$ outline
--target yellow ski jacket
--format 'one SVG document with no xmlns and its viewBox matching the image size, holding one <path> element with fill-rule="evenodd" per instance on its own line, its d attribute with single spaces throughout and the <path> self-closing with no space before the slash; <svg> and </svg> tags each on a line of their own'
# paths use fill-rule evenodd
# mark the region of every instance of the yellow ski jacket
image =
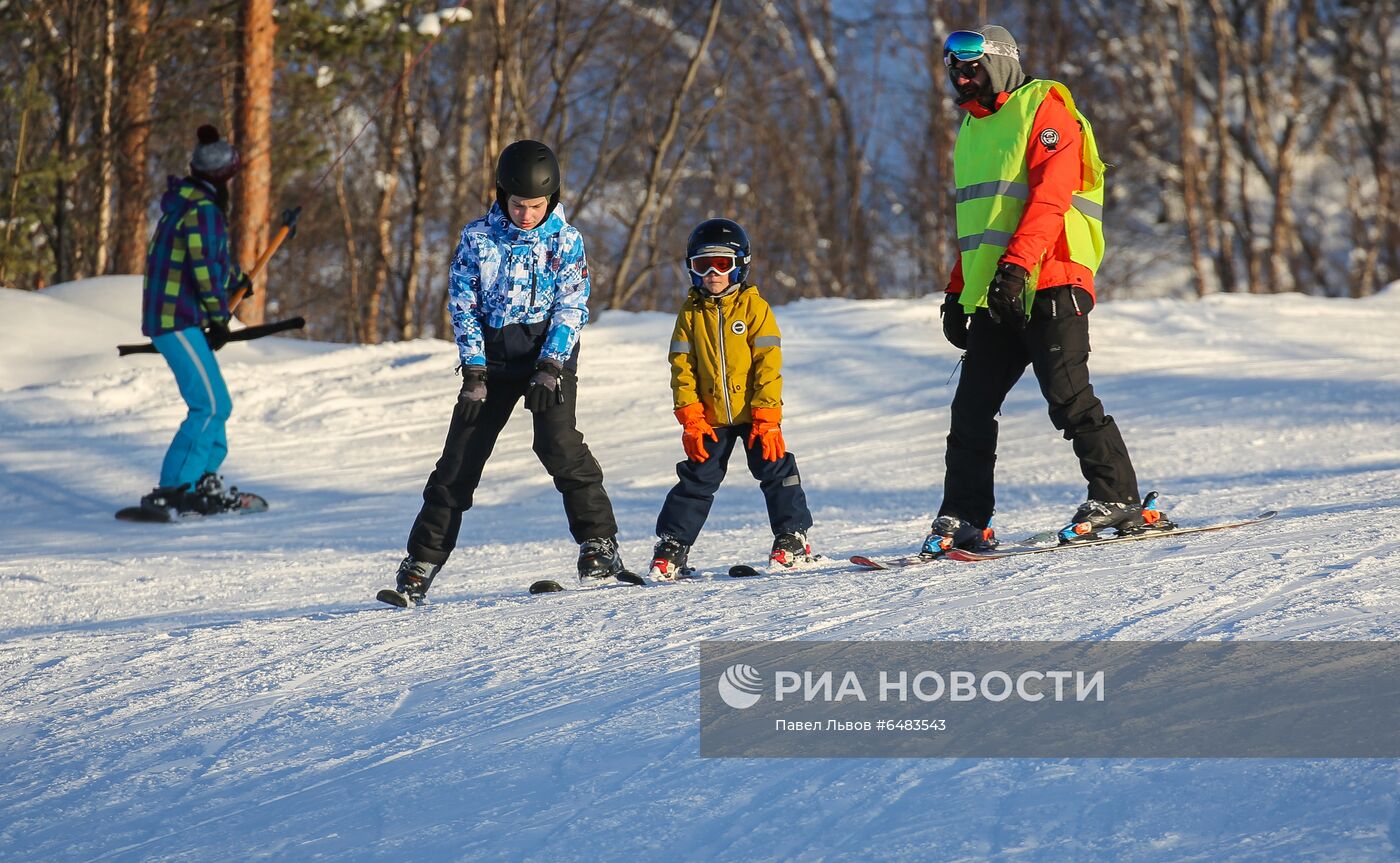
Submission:
<svg viewBox="0 0 1400 863">
<path fill-rule="evenodd" d="M 693 288 L 679 311 L 670 345 L 671 382 L 674 410 L 701 401 L 708 422 L 715 427 L 750 423 L 750 407 L 781 408 L 781 336 L 775 317 L 755 285 L 743 285 L 731 293 L 715 297 Z"/>
</svg>

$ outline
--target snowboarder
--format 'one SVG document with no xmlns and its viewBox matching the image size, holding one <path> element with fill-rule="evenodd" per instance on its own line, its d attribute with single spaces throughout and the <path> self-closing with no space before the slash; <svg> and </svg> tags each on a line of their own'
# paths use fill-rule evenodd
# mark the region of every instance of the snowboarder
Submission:
<svg viewBox="0 0 1400 863">
<path fill-rule="evenodd" d="M 1048 403 L 1052 423 L 1070 440 L 1088 484 L 1088 497 L 1059 535 L 1064 542 L 1093 540 L 1105 528 L 1125 533 L 1168 526 L 1160 511 L 1143 507 L 1133 466 L 1118 428 L 1092 390 L 1087 363 L 1090 349 L 1087 316 L 1094 306 L 1094 275 L 1103 255 L 1103 171 L 1092 129 L 1063 83 L 1026 77 L 1016 42 L 1006 29 L 991 24 L 976 31 L 956 31 L 947 37 L 942 55 L 959 104 L 966 112 L 955 145 L 956 221 L 960 258 L 951 275 L 942 309 L 944 336 L 966 356 L 952 405 L 943 500 L 921 553 L 933 557 L 955 547 L 977 551 L 996 544 L 990 524 L 994 508 L 993 480 L 998 428 L 996 418 L 1006 395 L 1030 364 Z"/>
<path fill-rule="evenodd" d="M 769 561 L 785 568 L 812 557 L 806 534 L 812 523 L 794 454 L 787 452 L 781 429 L 782 411 L 781 341 L 777 320 L 755 285 L 747 283 L 751 260 L 749 239 L 741 225 L 721 217 L 700 223 L 689 236 L 685 263 L 692 287 L 678 314 L 669 351 L 675 417 L 682 424 L 686 460 L 677 464 L 678 482 L 669 492 L 657 520 L 657 536 L 650 573 L 653 578 L 674 579 L 687 569 L 688 554 L 707 517 L 736 443 L 743 440 L 750 472 L 760 483 L 774 537 Z"/>
<path fill-rule="evenodd" d="M 496 169 L 496 201 L 485 215 L 464 227 L 450 267 L 449 302 L 463 379 L 441 455 L 423 490 L 423 505 L 411 529 L 396 577 L 398 599 L 381 591 L 380 598 L 396 604 L 419 604 L 456 545 L 463 513 L 470 508 L 486 462 L 514 407 L 523 399 L 534 420 L 534 450 L 561 493 L 571 535 L 580 546 L 577 564 L 579 579 L 614 577 L 625 570 L 616 543 L 617 527 L 601 469 L 576 426 L 579 332 L 588 320 L 589 274 L 582 235 L 567 222 L 560 200 L 560 168 L 554 152 L 540 141 L 522 140 L 510 144 L 500 153 Z"/>
<path fill-rule="evenodd" d="M 227 221 L 230 182 L 240 169 L 239 153 L 209 124 L 197 129 L 198 142 L 189 164 L 190 174 L 181 180 L 170 176 L 161 203 L 162 213 L 149 246 L 144 278 L 142 330 L 170 366 L 188 410 L 163 459 L 158 487 L 141 499 L 140 510 L 154 520 L 169 520 L 190 514 L 207 515 L 248 508 L 265 508 L 265 500 L 224 486 L 218 471 L 228 453 L 225 425 L 233 406 L 214 354 L 229 340 L 229 294 L 252 287 L 230 256 Z"/>
</svg>

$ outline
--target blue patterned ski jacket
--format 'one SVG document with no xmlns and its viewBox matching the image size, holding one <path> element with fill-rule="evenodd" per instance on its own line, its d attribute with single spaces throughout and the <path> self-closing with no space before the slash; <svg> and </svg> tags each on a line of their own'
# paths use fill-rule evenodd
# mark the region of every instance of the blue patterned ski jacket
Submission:
<svg viewBox="0 0 1400 863">
<path fill-rule="evenodd" d="M 528 375 L 538 360 L 552 360 L 569 369 L 576 369 L 579 332 L 589 319 L 587 304 L 590 282 L 583 241 L 577 229 L 568 224 L 562 207 L 557 207 L 541 225 L 527 231 L 516 227 L 495 203 L 486 215 L 464 227 L 450 267 L 449 305 L 461 362 L 469 366 L 486 365 L 491 372 Z"/>
</svg>

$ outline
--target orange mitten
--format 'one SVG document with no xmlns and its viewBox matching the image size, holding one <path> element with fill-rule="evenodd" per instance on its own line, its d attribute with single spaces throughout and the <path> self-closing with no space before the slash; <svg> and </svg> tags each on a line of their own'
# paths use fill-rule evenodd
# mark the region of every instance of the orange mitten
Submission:
<svg viewBox="0 0 1400 863">
<path fill-rule="evenodd" d="M 767 461 L 778 461 L 786 455 L 786 449 L 780 426 L 781 416 L 781 407 L 771 408 L 753 407 L 751 411 L 752 421 L 748 440 L 749 448 L 753 446 L 755 439 L 761 442 L 763 459 Z"/>
<path fill-rule="evenodd" d="M 718 437 L 713 428 L 705 418 L 703 405 L 698 401 L 678 409 L 674 412 L 677 419 L 683 426 L 683 445 L 687 458 L 698 463 L 703 463 L 709 457 L 703 441 L 706 436 L 718 443 Z"/>
</svg>

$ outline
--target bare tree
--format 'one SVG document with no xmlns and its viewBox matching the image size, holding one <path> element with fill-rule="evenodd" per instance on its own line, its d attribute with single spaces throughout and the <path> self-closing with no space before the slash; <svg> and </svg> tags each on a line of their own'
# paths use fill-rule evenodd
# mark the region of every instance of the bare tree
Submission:
<svg viewBox="0 0 1400 863">
<path fill-rule="evenodd" d="M 631 271 L 634 266 L 643 232 L 649 228 L 656 208 L 662 204 L 659 192 L 668 153 L 677 135 L 686 98 L 695 80 L 718 25 L 724 0 L 712 0 L 704 34 L 696 44 L 683 75 L 671 99 L 665 125 L 657 142 L 653 147 L 641 201 L 629 226 L 627 237 L 615 275 L 611 303 L 615 307 L 624 307 L 640 287 L 645 271 L 633 277 Z M 689 152 L 683 148 L 674 158 L 683 163 Z"/>
</svg>

